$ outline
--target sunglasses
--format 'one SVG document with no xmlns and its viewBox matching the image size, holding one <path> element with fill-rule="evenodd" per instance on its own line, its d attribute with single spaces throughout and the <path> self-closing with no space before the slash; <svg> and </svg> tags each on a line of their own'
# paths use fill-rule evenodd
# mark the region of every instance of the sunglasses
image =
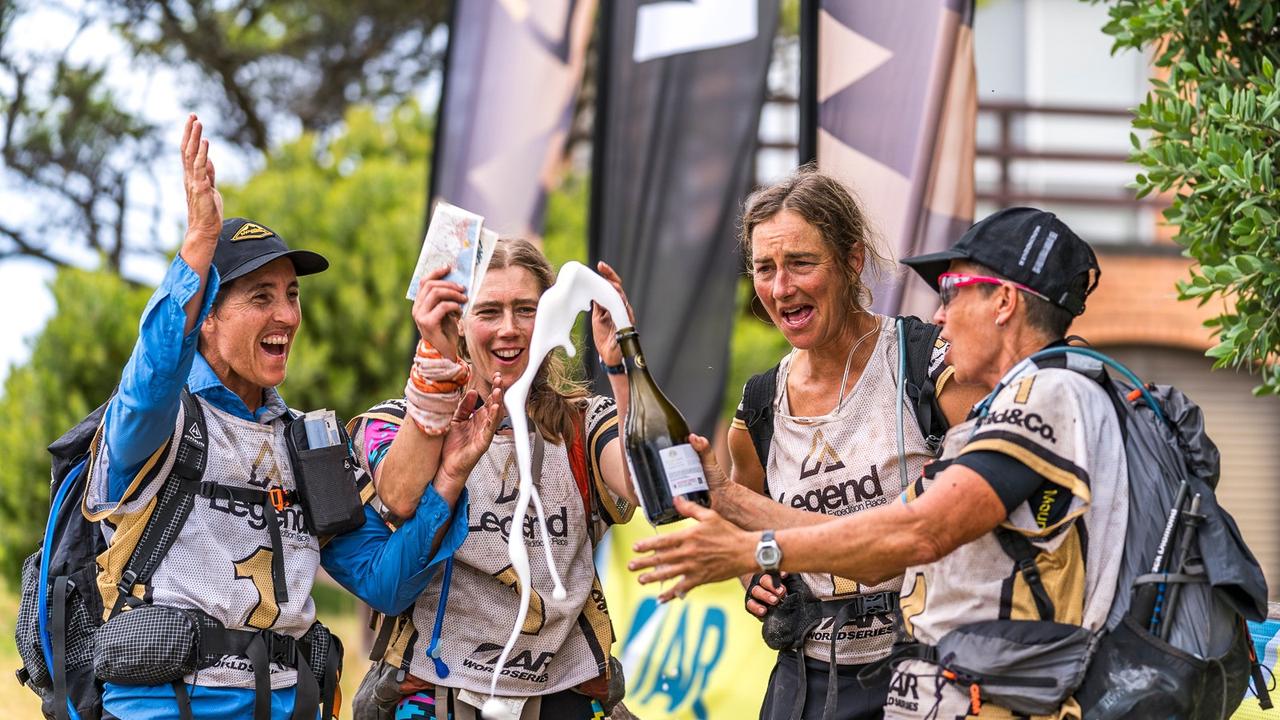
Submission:
<svg viewBox="0 0 1280 720">
<path fill-rule="evenodd" d="M 960 288 L 979 284 L 1008 285 L 1046 301 L 1050 301 L 1047 296 L 1025 285 L 1015 282 L 992 277 L 949 272 L 938 275 L 939 296 L 944 307 L 948 305 L 956 296 Z"/>
</svg>

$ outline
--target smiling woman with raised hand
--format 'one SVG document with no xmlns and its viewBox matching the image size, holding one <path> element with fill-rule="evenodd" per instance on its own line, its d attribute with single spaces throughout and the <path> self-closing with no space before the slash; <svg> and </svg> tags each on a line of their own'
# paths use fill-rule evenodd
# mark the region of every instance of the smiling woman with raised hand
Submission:
<svg viewBox="0 0 1280 720">
<path fill-rule="evenodd" d="M 466 482 L 469 492 L 469 533 L 438 581 L 433 581 L 405 616 L 384 620 L 375 664 L 355 700 L 356 717 L 420 717 L 462 720 L 478 717 L 495 671 L 502 674 L 497 686 L 515 717 L 536 720 L 586 720 L 611 709 L 622 693 L 621 665 L 611 659 L 612 630 L 593 562 L 593 545 L 610 525 L 630 520 L 636 500 L 628 479 L 617 426 L 628 396 L 627 378 L 618 367 L 622 361 L 610 315 L 597 306 L 591 315 L 597 348 L 621 409 L 609 397 L 593 396 L 569 375 L 566 359 L 554 352 L 541 367 L 529 396 L 533 475 L 545 512 L 550 551 L 565 581 L 567 597 L 561 601 L 538 591 L 551 585 L 536 517 L 531 515 L 520 528 L 512 526 L 519 479 L 513 438 L 508 428 L 497 434 L 479 462 L 464 463 L 438 438 L 467 388 L 492 403 L 526 371 L 539 299 L 555 280 L 554 271 L 539 249 L 524 239 L 503 239 L 496 244 L 479 292 L 468 299 L 461 285 L 443 280 L 447 267 L 430 274 L 421 285 L 412 312 L 421 337 L 404 398 L 385 402 L 362 415 L 352 431 L 361 459 L 375 479 L 379 497 L 393 519 L 408 517 L 431 482 Z M 527 542 L 533 589 L 529 615 L 505 667 L 494 668 L 503 645 L 493 640 L 515 623 L 520 594 L 508 555 L 508 542 Z M 620 278 L 602 262 L 597 270 L 622 293 Z"/>
<path fill-rule="evenodd" d="M 950 421 L 959 421 L 981 392 L 951 382 L 937 328 L 913 318 L 893 319 L 870 312 L 871 293 L 862 276 L 879 276 L 891 268 L 860 205 L 838 180 L 807 168 L 749 197 L 742 216 L 741 247 L 749 261 L 755 291 L 770 319 L 794 348 L 775 368 L 749 380 L 728 437 L 734 481 L 765 496 L 743 508 L 727 507 L 720 473 L 708 473 L 715 508 L 746 529 L 766 531 L 759 555 L 760 572 L 744 578 L 747 610 L 763 619 L 765 640 L 780 653 L 761 709 L 761 718 L 880 718 L 887 685 L 864 689 L 855 680 L 860 668 L 887 655 L 893 640 L 900 576 L 870 586 L 825 573 L 788 577 L 778 586 L 772 530 L 860 512 L 894 501 L 905 487 L 902 478 L 917 479 Z"/>
<path fill-rule="evenodd" d="M 292 249 L 267 225 L 241 218 L 222 220 L 223 207 L 201 122 L 189 116 L 181 144 L 189 223 L 183 244 L 142 317 L 140 335 L 93 444 L 83 511 L 99 524 L 109 546 L 98 558 L 97 584 L 105 623 L 97 630 L 94 662 L 105 718 L 235 718 L 315 720 L 321 710 L 326 720 L 336 713 L 336 679 L 341 669 L 341 644 L 316 620 L 311 591 L 319 565 L 363 600 L 388 613 L 400 612 L 425 586 L 433 568 L 462 541 L 466 522 L 450 522 L 463 485 L 442 480 L 417 505 L 414 519 L 392 534 L 370 507 L 360 507 L 372 494 L 368 477 L 356 472 L 335 425 L 329 465 L 301 459 L 293 442 L 298 421 L 278 393 L 302 318 L 298 276 L 325 271 L 329 261 L 314 252 Z M 460 461 L 477 457 L 496 427 L 497 412 L 458 414 L 445 440 Z M 313 494 L 304 485 L 322 481 L 335 494 Z M 312 524 L 343 511 L 346 524 Z"/>
</svg>

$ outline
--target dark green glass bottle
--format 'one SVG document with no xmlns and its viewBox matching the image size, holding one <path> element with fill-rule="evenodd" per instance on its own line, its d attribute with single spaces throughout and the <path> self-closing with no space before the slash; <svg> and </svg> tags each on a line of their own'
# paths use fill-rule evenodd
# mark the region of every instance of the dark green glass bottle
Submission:
<svg viewBox="0 0 1280 720">
<path fill-rule="evenodd" d="M 690 431 L 686 421 L 657 385 L 648 371 L 640 345 L 638 333 L 632 328 L 624 328 L 616 335 L 623 354 L 629 385 L 629 404 L 623 427 L 623 440 L 631 474 L 650 523 L 654 525 L 664 524 L 683 519 L 674 506 L 674 497 L 680 497 L 710 508 L 710 494 L 698 455 L 688 442 Z"/>
</svg>

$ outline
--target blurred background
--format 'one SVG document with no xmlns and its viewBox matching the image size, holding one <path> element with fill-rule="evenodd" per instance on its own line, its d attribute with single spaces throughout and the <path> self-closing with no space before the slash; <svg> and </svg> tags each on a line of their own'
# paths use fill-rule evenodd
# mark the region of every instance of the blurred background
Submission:
<svg viewBox="0 0 1280 720">
<path fill-rule="evenodd" d="M 1149 53 L 1112 50 L 1107 5 L 1076 0 L 875 3 L 879 10 L 836 2 L 663 2 L 303 0 L 0 0 L 0 588 L 0 676 L 18 667 L 12 636 L 18 567 L 39 541 L 48 507 L 48 460 L 43 447 L 108 397 L 133 344 L 141 311 L 183 235 L 185 211 L 177 146 L 186 112 L 198 112 L 208 131 L 227 213 L 266 222 L 296 247 L 315 249 L 333 259 L 333 271 L 303 281 L 304 323 L 281 394 L 296 408 L 330 407 L 346 418 L 401 390 L 415 334 L 403 294 L 435 196 L 483 214 L 499 232 L 539 237 L 552 263 L 605 258 L 623 272 L 660 381 L 698 430 L 722 437 L 747 377 L 771 367 L 789 347 L 751 308 L 752 292 L 735 249 L 736 211 L 749 189 L 780 178 L 808 159 L 846 178 L 872 210 L 883 239 L 897 255 L 945 244 L 972 220 L 1001 207 L 1032 204 L 1056 212 L 1101 253 L 1102 284 L 1073 330 L 1153 382 L 1176 384 L 1203 406 L 1224 460 L 1219 499 L 1235 516 L 1278 594 L 1280 553 L 1271 470 L 1280 463 L 1280 400 L 1251 394 L 1259 379 L 1228 368 L 1212 371 L 1210 319 L 1224 304 L 1179 302 L 1176 286 L 1194 267 L 1162 216 L 1170 194 L 1136 196 L 1130 152 L 1149 135 L 1132 127 L 1133 112 L 1162 73 Z M 633 710 L 646 719 L 754 716 L 771 659 L 732 584 L 662 609 L 619 568 L 628 540 L 651 529 L 624 528 L 600 551 Z M 365 669 L 364 610 L 340 588 L 321 582 L 316 591 L 320 614 L 349 642 L 344 683 L 349 698 Z M 879 311 L 931 314 L 929 294 L 893 277 L 876 288 Z M 36 717 L 35 695 L 0 677 L 0 717 Z M 669 28 L 710 22 L 719 30 L 692 40 Z M 881 129 L 910 126 L 903 137 L 886 138 Z"/>
</svg>

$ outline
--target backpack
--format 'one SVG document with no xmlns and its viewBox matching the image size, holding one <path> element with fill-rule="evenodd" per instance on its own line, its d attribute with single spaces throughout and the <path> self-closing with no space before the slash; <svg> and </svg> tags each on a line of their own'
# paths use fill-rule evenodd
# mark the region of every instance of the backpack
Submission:
<svg viewBox="0 0 1280 720">
<path fill-rule="evenodd" d="M 200 403 L 185 387 L 180 396 L 186 426 L 181 434 L 172 469 L 151 504 L 149 517 L 116 585 L 105 597 L 98 581 L 98 557 L 109 547 L 96 520 L 81 511 L 88 484 L 90 453 L 110 401 L 104 403 L 48 447 L 52 457 L 51 508 L 41 546 L 24 561 L 15 642 L 24 665 L 16 672 L 19 681 L 41 697 L 44 717 L 59 720 L 98 720 L 102 714 L 102 681 L 149 684 L 173 683 L 181 716 L 187 720 L 192 716 L 182 677 L 217 662 L 223 654 L 246 655 L 254 665 L 259 687 L 254 717 L 269 717 L 269 663 L 280 662 L 299 669 L 296 707 L 311 718 L 322 704 L 327 718 L 332 716 L 342 651 L 340 641 L 318 622 L 299 640 L 270 631 L 231 630 L 203 612 L 152 605 L 145 588 L 177 538 L 197 496 L 227 495 L 239 501 L 264 505 L 269 519 L 272 501 L 296 494 L 233 488 L 202 479 L 207 457 L 207 427 Z M 137 661 L 144 650 L 163 660 L 143 669 Z"/>
<path fill-rule="evenodd" d="M 931 455 L 937 453 L 949 425 L 936 398 L 935 382 L 930 373 L 940 365 L 947 345 L 939 339 L 941 328 L 912 316 L 901 316 L 896 319 L 899 348 L 899 408 L 908 398 Z M 779 363 L 769 370 L 749 378 L 743 390 L 742 408 L 745 422 L 762 468 L 767 468 L 773 429 L 774 399 L 776 394 Z M 900 448 L 903 424 L 899 416 Z M 765 478 L 765 495 L 769 493 Z"/>
<path fill-rule="evenodd" d="M 103 599 L 96 584 L 97 558 L 108 546 L 97 523 L 86 518 L 80 505 L 88 484 L 89 453 L 109 402 L 104 403 L 47 447 L 52 457 L 51 508 L 40 547 L 23 562 L 19 611 L 15 631 L 16 644 L 23 663 L 17 672 L 18 680 L 41 696 L 44 717 L 97 719 L 101 716 L 101 687 L 93 675 L 94 633 L 103 622 Z M 158 558 L 148 567 L 142 567 L 142 540 L 125 570 L 145 585 L 177 533 L 165 537 L 165 545 L 153 530 L 161 513 L 156 511 L 144 534 L 150 537 Z M 206 447 L 183 434 L 184 452 L 180 452 L 172 474 L 200 476 L 204 466 Z M 197 437 L 205 437 L 204 418 L 198 404 L 184 388 L 181 400 L 188 417 L 194 418 Z"/>
<path fill-rule="evenodd" d="M 967 686 L 975 704 L 990 700 L 1024 715 L 1051 712 L 1073 695 L 1088 720 L 1114 720 L 1136 716 L 1196 720 L 1228 717 L 1240 702 L 1251 678 L 1262 708 L 1272 706 L 1245 620 L 1265 620 L 1267 591 L 1263 574 L 1230 515 L 1218 505 L 1214 493 L 1219 478 L 1219 453 L 1205 431 L 1201 409 L 1177 388 L 1144 384 L 1123 365 L 1092 349 L 1062 346 L 1042 350 L 1022 362 L 1035 366 L 1068 368 L 1098 382 L 1115 406 L 1128 468 L 1128 524 L 1114 599 L 1105 624 L 1095 632 L 1057 622 L 1035 565 L 1036 550 L 1023 536 L 1003 528 L 995 530 L 1003 550 L 1016 563 L 1036 601 L 1042 620 L 1000 620 L 979 622 L 953 629 L 934 646 L 913 645 L 895 650 L 895 658 L 922 657 L 940 665 L 948 678 Z M 1002 382 L 975 410 L 982 417 L 1004 386 Z M 1125 380 L 1110 378 L 1108 366 Z"/>
</svg>

